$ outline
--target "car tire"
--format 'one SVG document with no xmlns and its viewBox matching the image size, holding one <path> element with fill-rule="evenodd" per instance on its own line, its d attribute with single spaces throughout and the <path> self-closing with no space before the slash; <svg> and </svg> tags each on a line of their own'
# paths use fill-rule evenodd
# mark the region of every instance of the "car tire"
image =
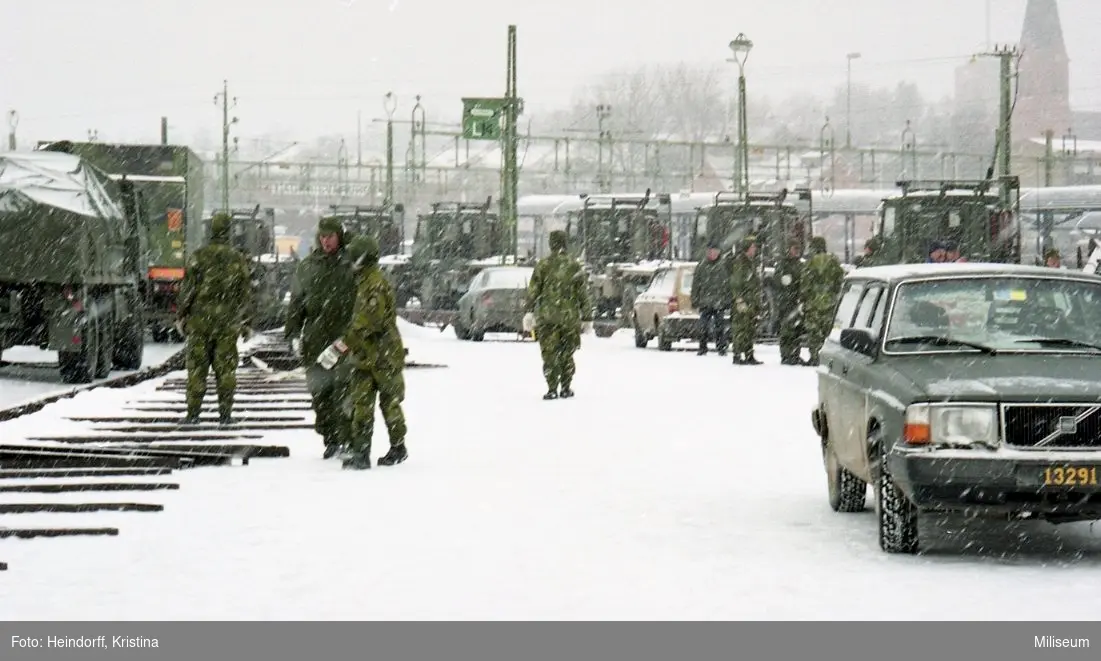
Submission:
<svg viewBox="0 0 1101 661">
<path fill-rule="evenodd" d="M 893 554 L 916 554 L 919 548 L 918 510 L 896 486 L 887 468 L 885 453 L 880 459 L 879 474 L 876 481 L 875 494 L 879 545 L 883 551 Z"/>
<path fill-rule="evenodd" d="M 643 330 L 642 331 L 639 325 L 637 317 L 633 317 L 633 321 L 635 344 L 636 348 L 643 349 L 647 347 L 650 339 Z"/>
<path fill-rule="evenodd" d="M 824 461 L 827 475 L 829 503 L 833 512 L 854 513 L 864 511 L 867 497 L 867 483 L 862 480 L 841 465 L 830 444 L 826 442 L 823 447 Z"/>
<path fill-rule="evenodd" d="M 667 335 L 659 325 L 658 332 L 658 347 L 660 351 L 668 352 L 672 350 L 673 341 Z"/>
<path fill-rule="evenodd" d="M 470 339 L 470 333 L 463 327 L 459 323 L 455 323 L 452 325 L 456 338 L 464 341 Z"/>
</svg>

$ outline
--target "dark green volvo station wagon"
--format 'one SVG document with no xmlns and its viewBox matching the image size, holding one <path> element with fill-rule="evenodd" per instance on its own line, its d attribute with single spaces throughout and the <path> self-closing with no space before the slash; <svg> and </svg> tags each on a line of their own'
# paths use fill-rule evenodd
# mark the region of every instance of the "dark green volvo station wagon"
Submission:
<svg viewBox="0 0 1101 661">
<path fill-rule="evenodd" d="M 857 269 L 847 275 L 839 298 L 834 327 L 821 352 L 818 373 L 819 402 L 812 413 L 812 424 L 821 441 L 831 507 L 840 513 L 864 510 L 868 484 L 873 485 L 880 548 L 891 553 L 917 553 L 920 512 L 955 512 L 976 516 L 1040 519 L 1055 523 L 1101 519 L 1101 277 L 1073 271 L 1019 265 L 955 263 L 898 265 Z"/>
</svg>

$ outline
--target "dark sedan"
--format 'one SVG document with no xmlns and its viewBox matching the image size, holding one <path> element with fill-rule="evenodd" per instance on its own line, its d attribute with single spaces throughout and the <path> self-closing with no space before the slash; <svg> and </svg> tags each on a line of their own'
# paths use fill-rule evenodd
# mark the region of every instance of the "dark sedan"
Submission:
<svg viewBox="0 0 1101 661">
<path fill-rule="evenodd" d="M 523 334 L 523 318 L 528 284 L 534 271 L 532 267 L 513 266 L 487 267 L 478 273 L 471 281 L 468 289 L 459 300 L 457 314 L 452 325 L 458 338 L 464 340 L 482 341 L 487 332 L 503 332 Z"/>
</svg>

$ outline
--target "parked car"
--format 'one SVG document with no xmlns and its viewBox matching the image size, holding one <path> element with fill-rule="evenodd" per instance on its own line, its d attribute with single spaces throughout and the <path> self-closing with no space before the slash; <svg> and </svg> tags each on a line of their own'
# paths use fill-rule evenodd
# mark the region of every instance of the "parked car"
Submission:
<svg viewBox="0 0 1101 661">
<path fill-rule="evenodd" d="M 659 269 L 655 272 L 646 289 L 635 298 L 632 317 L 636 347 L 645 348 L 652 339 L 657 338 L 659 351 L 671 351 L 674 342 L 698 337 L 699 316 L 692 306 L 691 297 L 692 283 L 696 262 L 683 262 Z"/>
<path fill-rule="evenodd" d="M 1054 523 L 1101 519 L 1101 276 L 1033 266 L 986 264 L 923 264 L 863 268 L 847 274 L 837 306 L 834 327 L 821 352 L 818 382 L 819 401 L 812 414 L 813 427 L 820 438 L 831 508 L 841 513 L 863 510 L 868 484 L 873 484 L 880 547 L 888 553 L 917 553 L 921 513 L 953 511 L 979 516 L 1041 519 Z"/>
<path fill-rule="evenodd" d="M 523 318 L 528 284 L 534 271 L 533 267 L 514 266 L 486 267 L 471 279 L 468 289 L 458 300 L 458 312 L 452 323 L 456 337 L 463 340 L 483 341 L 486 332 L 513 332 L 523 336 Z"/>
</svg>

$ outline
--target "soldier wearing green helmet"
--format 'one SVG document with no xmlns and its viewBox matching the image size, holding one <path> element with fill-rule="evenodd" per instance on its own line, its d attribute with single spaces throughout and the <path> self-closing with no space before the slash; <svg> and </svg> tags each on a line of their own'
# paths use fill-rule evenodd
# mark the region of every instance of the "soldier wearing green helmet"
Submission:
<svg viewBox="0 0 1101 661">
<path fill-rule="evenodd" d="M 806 340 L 810 355 L 809 365 L 817 365 L 819 352 L 833 326 L 834 310 L 845 274 L 844 270 L 836 256 L 828 252 L 824 237 L 813 237 L 810 242 L 811 256 L 804 267 L 803 288 L 804 322 Z"/>
<path fill-rule="evenodd" d="M 211 234 L 209 244 L 195 251 L 189 258 L 179 296 L 177 327 L 182 329 L 187 339 L 186 358 L 187 381 L 186 392 L 187 412 L 183 424 L 197 424 L 206 392 L 206 379 L 212 367 L 215 377 L 220 422 L 224 425 L 232 423 L 233 400 L 236 388 L 236 371 L 239 361 L 237 337 L 250 337 L 250 306 L 253 297 L 249 261 L 230 245 L 231 219 L 228 214 L 218 213 L 213 216 L 210 226 Z"/>
</svg>

